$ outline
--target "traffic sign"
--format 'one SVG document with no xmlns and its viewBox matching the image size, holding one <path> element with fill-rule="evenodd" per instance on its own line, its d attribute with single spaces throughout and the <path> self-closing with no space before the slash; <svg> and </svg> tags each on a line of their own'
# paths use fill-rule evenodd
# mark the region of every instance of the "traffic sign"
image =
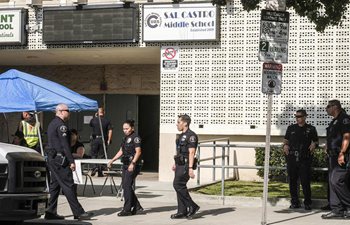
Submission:
<svg viewBox="0 0 350 225">
<path fill-rule="evenodd" d="M 178 72 L 179 68 L 179 47 L 177 46 L 163 46 L 161 49 L 161 72 Z"/>
<path fill-rule="evenodd" d="M 288 63 L 288 50 L 289 28 L 289 12 L 281 11 L 262 10 L 261 13 L 260 36 L 259 51 L 259 60 L 265 62 L 271 62 Z"/>
<path fill-rule="evenodd" d="M 274 63 L 263 63 L 262 78 L 262 93 L 269 94 L 280 94 L 281 92 L 282 72 L 282 64 Z"/>
</svg>

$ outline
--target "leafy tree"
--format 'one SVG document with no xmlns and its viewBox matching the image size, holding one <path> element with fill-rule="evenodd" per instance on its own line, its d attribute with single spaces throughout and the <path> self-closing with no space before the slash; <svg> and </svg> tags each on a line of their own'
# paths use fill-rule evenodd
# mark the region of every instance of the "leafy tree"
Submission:
<svg viewBox="0 0 350 225">
<path fill-rule="evenodd" d="M 295 12 L 299 15 L 303 17 L 307 17 L 310 21 L 316 25 L 316 30 L 319 32 L 323 32 L 327 26 L 336 26 L 342 24 L 342 20 L 346 19 L 345 14 L 347 10 L 350 0 L 286 0 L 286 4 L 287 8 L 294 8 Z M 259 3 L 266 0 L 240 0 L 244 10 L 248 11 L 248 12 L 259 8 Z M 227 4 L 227 0 L 212 0 L 213 5 L 218 5 L 223 6 Z"/>
<path fill-rule="evenodd" d="M 346 19 L 345 14 L 347 10 L 350 0 L 286 0 L 286 4 L 287 8 L 294 8 L 295 12 L 299 15 L 303 17 L 307 17 L 310 21 L 316 25 L 316 31 L 323 32 L 327 26 L 334 26 L 341 25 L 343 19 Z M 241 0 L 241 4 L 243 5 L 243 9 L 249 12 L 249 11 L 254 10 L 259 8 L 259 4 L 261 0 Z"/>
</svg>

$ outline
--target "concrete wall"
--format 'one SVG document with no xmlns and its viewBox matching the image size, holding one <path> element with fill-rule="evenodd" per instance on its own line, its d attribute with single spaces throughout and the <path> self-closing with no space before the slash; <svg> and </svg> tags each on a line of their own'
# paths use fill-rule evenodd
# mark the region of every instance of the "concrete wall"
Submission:
<svg viewBox="0 0 350 225">
<path fill-rule="evenodd" d="M 15 68 L 53 81 L 61 84 L 81 94 L 97 94 L 101 93 L 112 94 L 131 94 L 154 95 L 159 94 L 160 84 L 160 67 L 158 64 L 154 65 L 146 64 L 148 65 L 95 65 L 89 66 L 85 65 L 63 66 L 39 66 L 17 67 L 0 67 L 0 72 L 3 72 L 11 68 Z M 107 91 L 100 91 L 100 84 L 104 76 L 108 87 Z"/>
</svg>

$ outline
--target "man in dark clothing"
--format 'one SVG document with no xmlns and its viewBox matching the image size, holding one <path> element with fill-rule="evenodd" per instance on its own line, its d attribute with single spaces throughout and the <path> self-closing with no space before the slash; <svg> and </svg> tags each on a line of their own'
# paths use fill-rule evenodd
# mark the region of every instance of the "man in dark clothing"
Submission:
<svg viewBox="0 0 350 225">
<path fill-rule="evenodd" d="M 64 219 L 64 217 L 57 214 L 57 206 L 60 190 L 62 187 L 63 192 L 67 199 L 74 216 L 74 219 L 82 220 L 91 219 L 92 213 L 86 213 L 80 204 L 74 191 L 74 184 L 72 171 L 75 171 L 75 165 L 73 157 L 71 153 L 69 141 L 70 139 L 69 131 L 65 123 L 69 118 L 69 110 L 66 104 L 59 104 L 56 108 L 56 117 L 51 122 L 48 127 L 47 133 L 48 137 L 47 162 L 51 178 L 49 191 L 50 193 L 50 197 L 47 210 L 46 209 L 45 219 Z"/>
<path fill-rule="evenodd" d="M 90 120 L 90 127 L 92 127 L 91 144 L 91 157 L 95 159 L 96 158 L 101 158 L 100 156 L 104 155 L 104 148 L 109 145 L 110 145 L 112 138 L 112 130 L 113 128 L 111 122 L 107 119 L 106 119 L 104 115 L 105 115 L 104 108 L 100 107 L 94 118 Z M 103 176 L 102 172 L 102 168 L 101 165 L 95 165 L 95 166 L 92 170 L 91 176 L 94 176 L 97 171 L 99 177 Z M 102 126 L 103 135 L 102 137 L 101 131 L 101 126 Z M 101 124 L 100 123 L 99 119 L 100 121 L 101 119 Z"/>
<path fill-rule="evenodd" d="M 194 179 L 195 175 L 193 170 L 194 168 L 194 158 L 196 150 L 198 143 L 198 138 L 196 134 L 188 128 L 191 122 L 190 116 L 186 115 L 180 115 L 177 122 L 177 129 L 182 132 L 176 140 L 176 147 L 177 153 L 175 157 L 175 163 L 172 168 L 175 173 L 173 184 L 175 190 L 177 195 L 178 208 L 177 213 L 171 215 L 171 219 L 190 218 L 198 211 L 200 207 L 192 200 L 190 196 L 186 185 L 189 179 L 190 178 Z"/>
<path fill-rule="evenodd" d="M 350 200 L 349 179 L 350 175 L 349 166 L 350 121 L 350 117 L 342 109 L 340 102 L 337 100 L 330 100 L 326 108 L 327 114 L 333 117 L 333 119 L 327 128 L 327 151 L 329 155 L 329 182 L 330 206 L 332 211 L 326 214 L 322 215 L 322 219 L 345 218 L 350 219 Z"/>
<path fill-rule="evenodd" d="M 304 197 L 304 206 L 305 210 L 311 210 L 311 188 L 310 184 L 311 178 L 311 170 L 312 154 L 314 150 L 318 144 L 318 137 L 317 132 L 315 127 L 311 125 L 306 123 L 306 118 L 307 114 L 305 110 L 301 109 L 301 110 L 296 111 L 295 118 L 296 116 L 296 124 L 290 125 L 287 129 L 284 140 L 284 144 L 283 149 L 286 156 L 287 164 L 287 170 L 289 178 L 289 184 L 291 199 L 291 209 L 300 208 L 298 188 L 299 185 L 298 180 L 300 179 L 303 191 Z"/>
</svg>

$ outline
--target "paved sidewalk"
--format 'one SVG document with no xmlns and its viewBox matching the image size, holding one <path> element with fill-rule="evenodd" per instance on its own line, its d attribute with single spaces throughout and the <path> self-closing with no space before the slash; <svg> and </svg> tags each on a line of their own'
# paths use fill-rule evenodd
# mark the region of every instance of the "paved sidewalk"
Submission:
<svg viewBox="0 0 350 225">
<path fill-rule="evenodd" d="M 190 220 L 185 219 L 171 220 L 169 215 L 176 212 L 176 196 L 171 183 L 165 182 L 158 182 L 154 174 L 146 174 L 137 180 L 137 194 L 141 203 L 145 210 L 141 213 L 135 216 L 127 217 L 118 217 L 117 214 L 122 208 L 123 202 L 112 193 L 109 186 L 105 187 L 103 196 L 93 195 L 91 188 L 89 186 L 85 197 L 80 195 L 79 199 L 85 210 L 94 212 L 95 216 L 91 221 L 79 221 L 73 220 L 73 216 L 64 196 L 60 196 L 59 201 L 58 213 L 66 216 L 66 221 L 47 221 L 40 219 L 24 222 L 28 225 L 41 224 L 54 224 L 109 225 L 121 223 L 124 225 L 129 224 L 151 225 L 194 224 L 206 225 L 221 224 L 254 225 L 261 225 L 261 217 L 262 211 L 261 204 L 261 200 L 256 198 L 227 198 L 224 206 L 220 197 L 212 198 L 201 195 L 193 194 L 193 199 L 199 204 L 201 208 L 194 218 Z M 267 207 L 267 220 L 268 224 L 286 225 L 308 225 L 312 224 L 323 225 L 339 225 L 350 224 L 350 220 L 321 220 L 322 211 L 318 210 L 306 211 L 302 209 L 295 211 L 287 209 L 289 204 L 286 199 L 285 201 L 275 202 Z M 95 177 L 93 182 L 99 192 L 105 178 L 99 178 Z M 79 194 L 82 195 L 82 186 L 79 186 Z M 115 180 L 119 186 L 119 178 Z"/>
</svg>

